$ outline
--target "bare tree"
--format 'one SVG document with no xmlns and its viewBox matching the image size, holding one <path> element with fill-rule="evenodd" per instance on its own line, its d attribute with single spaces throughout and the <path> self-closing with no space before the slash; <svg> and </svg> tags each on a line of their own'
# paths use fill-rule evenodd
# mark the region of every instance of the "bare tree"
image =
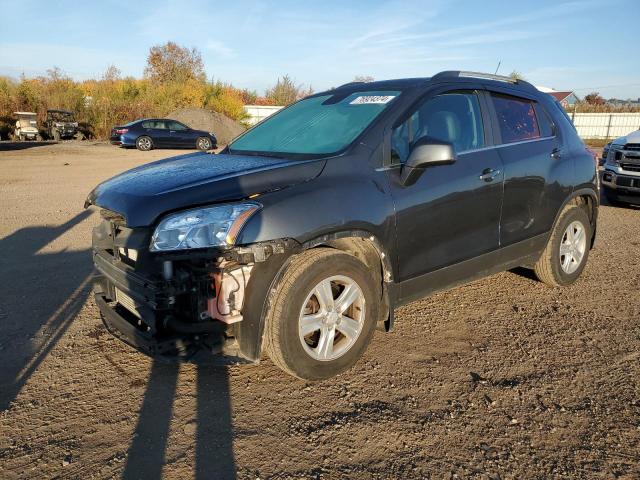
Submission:
<svg viewBox="0 0 640 480">
<path fill-rule="evenodd" d="M 356 75 L 353 81 L 356 82 L 362 82 L 367 83 L 372 82 L 375 80 L 373 76 L 363 75 Z"/>
<path fill-rule="evenodd" d="M 119 69 L 114 65 L 109 65 L 105 71 L 102 76 L 102 80 L 107 81 L 115 81 L 119 79 L 120 79 L 121 73 L 120 69 Z"/>
<path fill-rule="evenodd" d="M 521 80 L 525 81 L 526 80 L 523 75 L 519 72 L 515 70 L 513 70 L 509 75 L 510 78 L 514 80 Z"/>
<path fill-rule="evenodd" d="M 292 103 L 313 93 L 313 89 L 309 86 L 308 90 L 301 85 L 296 85 L 294 81 L 286 74 L 278 79 L 276 85 L 266 90 L 265 97 L 275 105 L 287 105 Z"/>
<path fill-rule="evenodd" d="M 603 105 L 607 102 L 606 101 L 599 93 L 600 92 L 594 92 L 587 94 L 584 99 L 585 102 L 591 105 Z"/>
<path fill-rule="evenodd" d="M 199 51 L 195 48 L 190 49 L 180 46 L 173 42 L 167 42 L 166 44 L 154 46 L 150 49 L 145 70 L 145 76 L 155 83 L 183 82 L 192 79 L 204 81 L 205 77 L 204 65 Z"/>
</svg>

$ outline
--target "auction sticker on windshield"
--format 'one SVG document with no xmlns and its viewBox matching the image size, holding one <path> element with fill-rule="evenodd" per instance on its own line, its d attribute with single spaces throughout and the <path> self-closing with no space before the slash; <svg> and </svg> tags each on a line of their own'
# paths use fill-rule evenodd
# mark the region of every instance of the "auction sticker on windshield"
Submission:
<svg viewBox="0 0 640 480">
<path fill-rule="evenodd" d="M 349 103 L 353 105 L 364 104 L 386 104 L 396 97 L 394 96 L 369 95 L 371 96 L 358 96 Z"/>
</svg>

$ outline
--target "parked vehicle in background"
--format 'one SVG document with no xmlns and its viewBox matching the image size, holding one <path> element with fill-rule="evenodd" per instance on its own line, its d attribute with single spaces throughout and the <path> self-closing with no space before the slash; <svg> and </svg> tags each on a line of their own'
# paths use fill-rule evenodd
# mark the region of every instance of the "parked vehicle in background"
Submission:
<svg viewBox="0 0 640 480">
<path fill-rule="evenodd" d="M 601 157 L 599 161 L 599 166 L 603 166 L 605 163 L 608 156 L 608 153 L 612 142 L 608 142 L 608 143 L 604 145 Z"/>
<path fill-rule="evenodd" d="M 78 133 L 78 125 L 73 112 L 63 110 L 51 109 L 47 111 L 44 127 L 45 129 L 47 138 L 57 141 L 64 139 L 74 139 Z"/>
<path fill-rule="evenodd" d="M 191 154 L 143 165 L 101 183 L 89 194 L 85 206 L 98 206 L 104 221 L 93 232 L 93 257 L 98 273 L 95 298 L 107 330 L 148 355 L 189 357 L 199 350 L 229 355 L 238 360 L 258 362 L 264 349 L 281 369 L 303 379 L 325 379 L 351 367 L 365 351 L 375 329 L 391 330 L 395 308 L 438 291 L 521 265 L 532 268 L 540 280 L 555 287 L 574 283 L 582 273 L 595 237 L 599 200 L 595 163 L 560 104 L 525 81 L 492 75 L 454 71 L 427 78 L 352 83 L 305 98 L 271 116 L 234 140 L 219 155 Z"/>
<path fill-rule="evenodd" d="M 605 158 L 604 171 L 602 177 L 602 184 L 603 192 L 608 201 L 612 203 L 633 204 L 640 204 L 640 129 L 627 135 L 616 139 L 610 144 Z"/>
<path fill-rule="evenodd" d="M 131 122 L 122 126 L 117 126 L 112 129 L 110 139 L 111 144 L 127 147 L 135 147 L 142 151 L 146 151 L 156 148 L 194 148 L 205 151 L 217 148 L 217 140 L 213 133 L 199 130 L 195 130 L 180 122 L 169 119 L 143 119 Z"/>
<path fill-rule="evenodd" d="M 15 125 L 14 135 L 14 139 L 19 141 L 30 140 L 41 140 L 37 124 L 37 114 L 33 112 L 14 112 L 17 118 Z"/>
</svg>

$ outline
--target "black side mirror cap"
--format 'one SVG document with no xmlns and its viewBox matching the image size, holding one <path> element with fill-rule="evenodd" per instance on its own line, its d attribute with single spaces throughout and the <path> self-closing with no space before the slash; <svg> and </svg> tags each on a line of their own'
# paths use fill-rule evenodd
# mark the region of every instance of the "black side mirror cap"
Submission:
<svg viewBox="0 0 640 480">
<path fill-rule="evenodd" d="M 454 147 L 452 143 L 434 139 L 429 137 L 423 137 L 416 142 L 413 146 L 406 162 L 402 167 L 400 175 L 400 181 L 405 186 L 413 185 L 428 166 L 449 164 L 454 163 L 457 159 Z"/>
</svg>

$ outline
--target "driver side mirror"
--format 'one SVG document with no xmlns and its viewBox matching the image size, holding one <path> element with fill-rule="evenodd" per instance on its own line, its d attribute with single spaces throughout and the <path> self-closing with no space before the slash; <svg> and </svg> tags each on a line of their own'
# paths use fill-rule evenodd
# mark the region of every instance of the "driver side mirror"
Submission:
<svg viewBox="0 0 640 480">
<path fill-rule="evenodd" d="M 452 143 L 439 140 L 428 137 L 421 137 L 413 146 L 406 162 L 402 167 L 400 174 L 400 180 L 403 186 L 409 186 L 416 182 L 426 168 L 435 165 L 441 165 L 454 163 L 457 158 L 454 147 Z"/>
</svg>

